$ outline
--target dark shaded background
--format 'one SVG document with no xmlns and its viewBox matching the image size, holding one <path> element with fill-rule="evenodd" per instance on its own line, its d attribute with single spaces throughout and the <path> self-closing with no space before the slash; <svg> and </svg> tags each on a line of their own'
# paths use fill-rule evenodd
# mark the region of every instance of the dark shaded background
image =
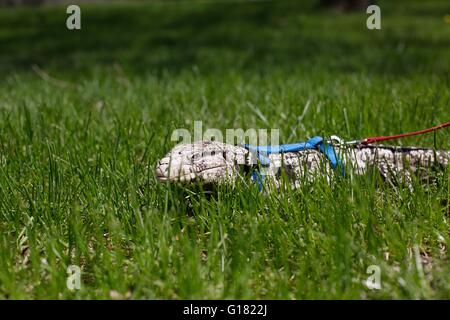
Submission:
<svg viewBox="0 0 450 320">
<path fill-rule="evenodd" d="M 0 10 L 0 70 L 3 74 L 24 70 L 31 70 L 34 65 L 71 76 L 71 71 L 87 72 L 98 66 L 118 65 L 128 71 L 138 74 L 150 72 L 176 71 L 194 67 L 206 72 L 234 69 L 261 72 L 269 68 L 288 69 L 298 68 L 308 70 L 320 68 L 342 72 L 362 72 L 400 74 L 419 72 L 448 73 L 450 50 L 450 24 L 444 22 L 444 17 L 449 11 L 449 1 L 379 1 L 382 11 L 382 31 L 373 31 L 365 29 L 367 15 L 363 9 L 345 13 L 340 10 L 329 9 L 319 6 L 319 1 L 265 1 L 259 2 L 237 1 L 180 1 L 160 2 L 148 1 L 117 3 L 82 4 L 82 31 L 70 31 L 64 26 L 67 16 L 65 6 L 20 7 Z M 444 32 L 433 34 L 433 28 L 445 28 Z"/>
</svg>

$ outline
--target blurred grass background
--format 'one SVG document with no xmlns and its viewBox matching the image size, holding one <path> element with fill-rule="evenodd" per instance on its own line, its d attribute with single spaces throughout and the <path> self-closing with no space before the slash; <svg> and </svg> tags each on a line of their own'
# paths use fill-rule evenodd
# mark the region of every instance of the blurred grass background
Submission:
<svg viewBox="0 0 450 320">
<path fill-rule="evenodd" d="M 65 28 L 66 6 L 57 6 L 0 8 L 0 297 L 5 298 L 387 298 L 450 298 L 449 263 L 448 180 L 445 175 L 437 186 L 415 185 L 414 193 L 384 185 L 374 176 L 344 182 L 336 187 L 320 181 L 287 194 L 262 197 L 251 186 L 223 187 L 212 200 L 185 187 L 156 184 L 153 165 L 175 144 L 169 140 L 173 128 L 192 128 L 193 120 L 202 120 L 205 128 L 279 128 L 281 142 L 302 141 L 311 136 L 337 134 L 348 139 L 416 130 L 449 120 L 450 25 L 443 18 L 450 13 L 448 1 L 376 1 L 382 12 L 382 31 L 367 30 L 365 12 L 341 12 L 318 7 L 316 1 L 158 1 L 82 3 L 82 30 L 70 31 Z M 450 149 L 448 130 L 425 136 L 402 140 L 403 144 Z M 372 291 L 362 285 L 368 265 L 376 264 L 382 268 L 382 290 Z M 83 268 L 82 290 L 71 292 L 66 288 L 66 267 L 73 263 Z"/>
<path fill-rule="evenodd" d="M 195 66 L 202 72 L 226 71 L 230 69 L 258 72 L 283 69 L 313 71 L 319 69 L 340 72 L 367 72 L 377 74 L 405 75 L 414 71 L 443 74 L 448 70 L 449 42 L 449 27 L 443 20 L 449 9 L 447 1 L 412 1 L 380 2 L 383 20 L 383 32 L 370 31 L 365 26 L 367 15 L 363 12 L 347 14 L 317 9 L 317 1 L 157 1 L 103 4 L 82 4 L 82 30 L 77 32 L 70 31 L 65 28 L 66 6 L 10 9 L 1 9 L 0 40 L 2 45 L 1 64 L 3 72 L 29 68 L 32 64 L 62 72 L 88 70 L 95 66 L 118 63 L 126 70 L 138 75 L 146 73 L 190 69 Z"/>
</svg>

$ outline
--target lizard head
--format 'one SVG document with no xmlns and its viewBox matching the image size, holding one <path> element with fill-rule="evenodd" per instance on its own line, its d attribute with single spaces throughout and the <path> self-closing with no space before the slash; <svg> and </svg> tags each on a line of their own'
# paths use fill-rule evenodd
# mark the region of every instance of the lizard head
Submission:
<svg viewBox="0 0 450 320">
<path fill-rule="evenodd" d="M 245 164 L 248 160 L 248 151 L 244 148 L 213 141 L 203 141 L 190 144 L 181 144 L 176 147 L 157 163 L 156 170 L 156 176 L 159 181 L 177 181 L 186 182 L 201 181 L 205 183 L 220 182 L 225 177 L 229 179 L 234 180 L 239 173 L 239 164 Z"/>
</svg>

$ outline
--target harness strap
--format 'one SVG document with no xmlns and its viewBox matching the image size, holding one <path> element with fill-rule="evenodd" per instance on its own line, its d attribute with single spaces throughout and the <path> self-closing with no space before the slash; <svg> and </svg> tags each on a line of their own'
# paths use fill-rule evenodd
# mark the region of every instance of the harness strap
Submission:
<svg viewBox="0 0 450 320">
<path fill-rule="evenodd" d="M 323 138 L 319 136 L 315 136 L 307 141 L 293 144 L 288 144 L 272 146 L 252 146 L 245 143 L 244 148 L 250 151 L 251 153 L 256 154 L 257 158 L 262 166 L 266 167 L 270 166 L 270 159 L 267 155 L 291 152 L 296 152 L 306 150 L 317 149 L 327 157 L 333 169 L 341 168 L 342 175 L 345 175 L 345 168 L 341 161 L 337 156 L 333 147 L 331 144 L 323 143 L 324 142 Z M 257 182 L 260 190 L 262 190 L 264 178 L 264 175 L 254 170 L 252 174 L 252 179 Z"/>
</svg>

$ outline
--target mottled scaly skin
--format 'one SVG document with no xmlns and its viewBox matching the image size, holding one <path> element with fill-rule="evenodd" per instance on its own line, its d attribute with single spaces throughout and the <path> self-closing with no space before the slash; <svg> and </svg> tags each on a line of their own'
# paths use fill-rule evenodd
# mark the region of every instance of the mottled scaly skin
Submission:
<svg viewBox="0 0 450 320">
<path fill-rule="evenodd" d="M 158 181 L 175 181 L 188 182 L 199 181 L 206 183 L 233 182 L 237 179 L 245 178 L 243 172 L 249 172 L 256 163 L 255 156 L 242 147 L 217 142 L 204 141 L 195 143 L 178 145 L 162 159 L 157 163 L 156 172 Z M 350 170 L 353 174 L 364 175 L 370 167 L 376 168 L 384 178 L 394 181 L 400 180 L 409 183 L 412 174 L 417 174 L 422 177 L 426 177 L 430 169 L 444 170 L 449 165 L 450 151 L 436 151 L 429 149 L 397 147 L 393 147 L 378 145 L 359 145 L 350 147 L 335 147 L 336 152 L 345 165 L 347 172 Z M 279 186 L 281 171 L 285 173 L 294 187 L 298 187 L 302 181 L 310 180 L 322 175 L 328 178 L 332 176 L 333 170 L 327 158 L 317 150 L 307 150 L 296 152 L 269 155 L 271 167 L 260 169 L 269 178 L 265 181 L 271 181 Z"/>
</svg>

